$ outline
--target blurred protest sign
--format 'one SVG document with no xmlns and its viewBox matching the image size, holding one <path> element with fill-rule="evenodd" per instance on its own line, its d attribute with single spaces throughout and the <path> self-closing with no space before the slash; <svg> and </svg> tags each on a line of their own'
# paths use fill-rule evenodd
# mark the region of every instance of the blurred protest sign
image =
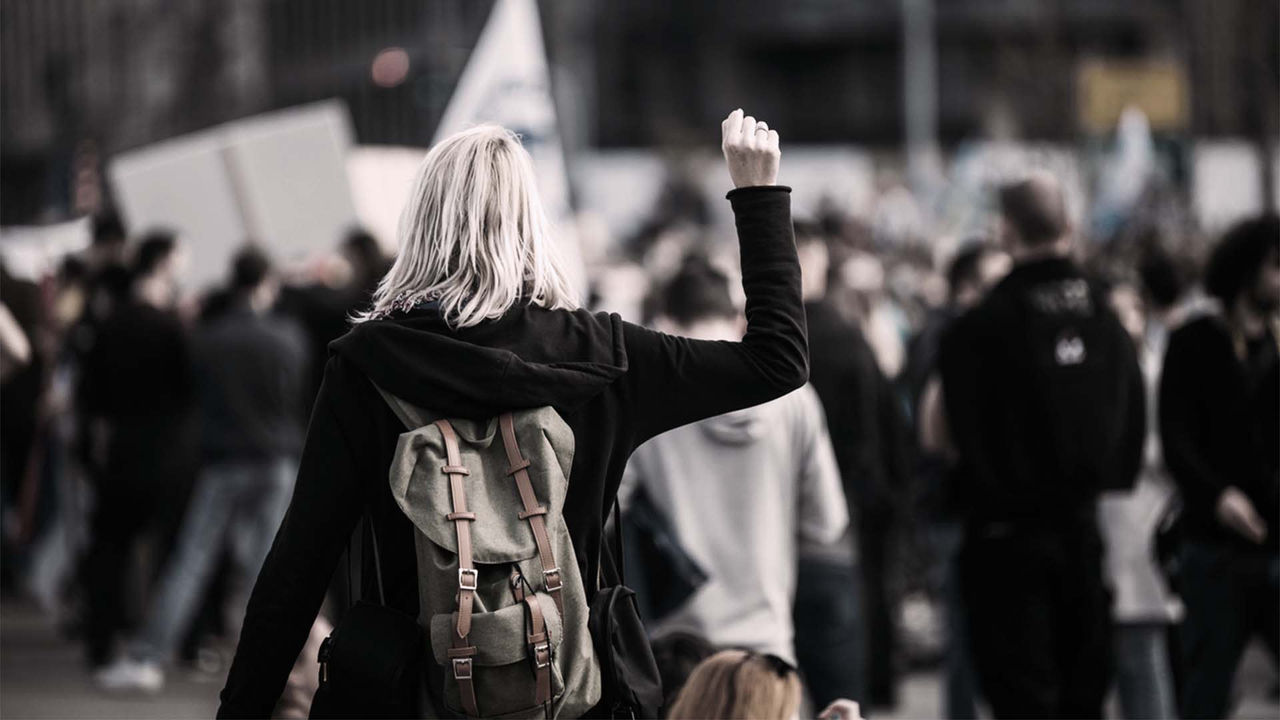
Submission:
<svg viewBox="0 0 1280 720">
<path fill-rule="evenodd" d="M 10 226 L 0 229 L 0 255 L 8 272 L 16 278 L 37 283 L 44 277 L 55 272 L 65 256 L 78 253 L 88 247 L 91 241 L 92 227 L 90 219 L 86 217 L 73 221 L 44 226 Z"/>
<path fill-rule="evenodd" d="M 393 146 L 360 146 L 353 149 L 347 156 L 347 171 L 356 213 L 362 226 L 374 236 L 386 252 L 394 252 L 398 245 L 397 227 L 401 211 L 411 190 L 414 177 L 427 152 L 425 148 Z"/>
<path fill-rule="evenodd" d="M 1092 59 L 1081 62 L 1077 74 L 1077 105 L 1081 127 L 1092 133 L 1106 133 L 1115 128 L 1126 107 L 1134 107 L 1145 113 L 1151 128 L 1160 131 L 1183 129 L 1187 122 L 1189 105 L 1186 79 L 1180 66 L 1176 61 L 1159 59 L 1134 61 L 1129 60 Z"/>
<path fill-rule="evenodd" d="M 540 194 L 561 247 L 571 282 L 585 295 L 585 269 L 572 220 L 567 172 L 555 108 L 550 89 L 550 78 L 536 0 L 497 0 L 436 131 L 434 143 L 464 128 L 487 122 L 499 124 L 519 134 L 523 144 L 532 156 L 538 177 Z"/>
<path fill-rule="evenodd" d="M 1192 176 L 1191 191 L 1193 208 L 1202 228 L 1211 231 L 1220 230 L 1233 222 L 1261 211 L 1264 203 L 1261 172 L 1261 158 L 1255 144 L 1242 140 L 1201 141 L 1194 145 L 1192 159 Z"/>
<path fill-rule="evenodd" d="M 353 134 L 345 106 L 340 101 L 329 101 L 245 119 L 226 125 L 227 156 L 249 233 L 280 259 L 298 259 L 318 249 L 330 250 L 357 221 L 346 169 L 346 156 L 352 145 Z"/>
<path fill-rule="evenodd" d="M 109 164 L 109 177 L 124 220 L 133 234 L 158 227 L 179 232 L 190 255 L 185 280 L 196 290 L 221 281 L 233 252 L 250 238 L 283 261 L 295 260 L 317 249 L 330 249 L 357 220 L 346 175 L 345 158 L 352 139 L 346 109 L 339 101 L 330 101 L 241 120 L 116 156 Z"/>
</svg>

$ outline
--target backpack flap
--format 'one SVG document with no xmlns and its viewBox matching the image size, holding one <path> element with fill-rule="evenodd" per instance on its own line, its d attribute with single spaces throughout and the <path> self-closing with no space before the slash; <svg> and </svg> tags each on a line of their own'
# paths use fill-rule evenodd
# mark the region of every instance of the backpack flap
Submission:
<svg viewBox="0 0 1280 720">
<path fill-rule="evenodd" d="M 466 483 L 466 502 L 476 516 L 472 528 L 472 558 L 478 565 L 515 562 L 537 556 L 537 543 L 526 525 L 517 521 L 523 508 L 502 452 L 497 419 L 484 422 L 457 420 L 451 421 L 460 439 L 461 458 L 471 477 L 500 480 Z M 431 542 L 452 553 L 457 553 L 456 528 L 446 515 L 452 504 L 449 477 L 440 470 L 446 463 L 445 443 L 438 427 L 432 424 L 401 434 L 389 476 L 392 493 L 403 512 Z M 567 448 L 572 448 L 572 433 L 555 412 L 548 408 L 516 424 L 523 440 L 521 449 L 530 463 L 530 480 L 537 497 L 554 517 L 562 514 L 568 473 L 561 459 L 571 460 L 571 450 L 557 453 L 553 439 L 557 434 L 556 422 L 569 437 Z"/>
</svg>

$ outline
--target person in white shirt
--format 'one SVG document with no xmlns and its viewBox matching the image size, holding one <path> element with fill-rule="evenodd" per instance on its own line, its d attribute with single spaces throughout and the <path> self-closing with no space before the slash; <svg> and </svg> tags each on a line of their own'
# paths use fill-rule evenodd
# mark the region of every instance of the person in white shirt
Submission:
<svg viewBox="0 0 1280 720">
<path fill-rule="evenodd" d="M 776 400 L 681 427 L 658 436 L 636 450 L 627 466 L 619 496 L 625 512 L 635 491 L 642 488 L 657 510 L 665 515 L 682 550 L 707 573 L 708 579 L 682 604 L 650 625 L 654 638 L 675 631 L 696 632 L 717 646 L 745 648 L 778 656 L 794 664 L 796 659 L 792 612 L 801 546 L 837 544 L 844 536 L 850 520 L 820 401 L 808 385 Z M 708 340 L 735 340 L 742 335 L 742 318 L 728 291 L 725 275 L 697 259 L 686 264 L 665 289 L 663 319 L 677 334 Z"/>
</svg>

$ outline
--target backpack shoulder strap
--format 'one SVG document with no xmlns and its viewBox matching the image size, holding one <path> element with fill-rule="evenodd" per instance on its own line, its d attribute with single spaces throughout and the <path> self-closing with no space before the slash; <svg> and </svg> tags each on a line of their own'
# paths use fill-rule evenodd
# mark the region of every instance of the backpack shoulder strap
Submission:
<svg viewBox="0 0 1280 720">
<path fill-rule="evenodd" d="M 480 717 L 473 680 L 473 660 L 478 650 L 469 640 L 474 599 L 477 588 L 478 572 L 472 558 L 470 523 L 476 519 L 475 514 L 467 509 L 465 490 L 465 478 L 469 473 L 462 463 L 457 435 L 449 421 L 442 419 L 434 422 L 442 436 L 446 451 L 446 465 L 440 469 L 450 478 L 453 512 L 445 516 L 455 524 L 458 552 L 458 582 L 456 632 L 452 639 L 452 647 L 447 651 L 466 715 L 472 718 Z"/>
<path fill-rule="evenodd" d="M 516 435 L 512 413 L 508 412 L 499 416 L 500 429 L 509 464 L 508 475 L 514 477 L 524 510 L 518 513 L 519 518 L 528 522 L 534 537 L 543 570 L 544 587 L 554 600 L 557 610 L 562 618 L 565 613 L 561 591 L 563 586 L 560 570 L 556 562 L 545 520 L 548 508 L 540 505 L 533 489 L 528 471 L 531 463 L 523 457 Z"/>
<path fill-rule="evenodd" d="M 427 419 L 425 413 L 417 407 L 390 393 L 375 383 L 371 383 L 396 416 L 408 429 L 414 430 L 427 424 Z"/>
</svg>

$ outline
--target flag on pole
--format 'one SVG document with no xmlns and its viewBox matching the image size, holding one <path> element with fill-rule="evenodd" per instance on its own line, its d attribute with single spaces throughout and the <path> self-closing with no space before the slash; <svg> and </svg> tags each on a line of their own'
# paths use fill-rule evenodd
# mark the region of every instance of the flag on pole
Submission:
<svg viewBox="0 0 1280 720">
<path fill-rule="evenodd" d="M 570 281 L 584 299 L 586 288 L 585 269 L 574 226 L 569 199 L 569 183 L 555 107 L 551 94 L 549 72 L 536 0 L 497 0 L 435 133 L 434 143 L 462 129 L 486 122 L 498 124 L 517 133 L 533 159 L 541 196 L 561 250 Z"/>
</svg>

